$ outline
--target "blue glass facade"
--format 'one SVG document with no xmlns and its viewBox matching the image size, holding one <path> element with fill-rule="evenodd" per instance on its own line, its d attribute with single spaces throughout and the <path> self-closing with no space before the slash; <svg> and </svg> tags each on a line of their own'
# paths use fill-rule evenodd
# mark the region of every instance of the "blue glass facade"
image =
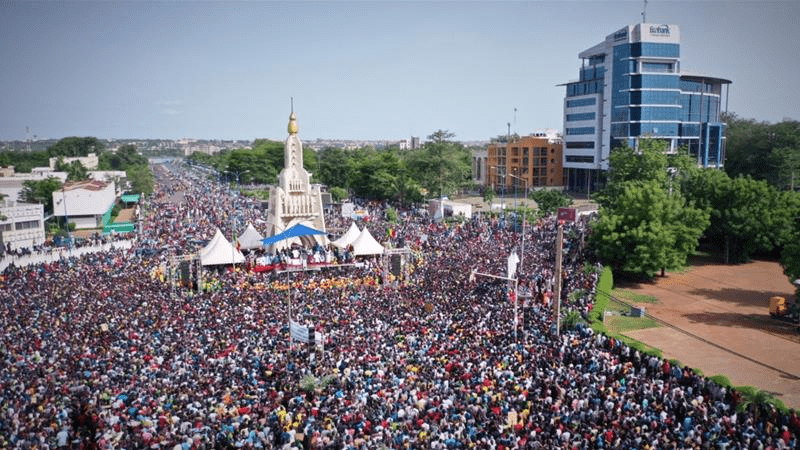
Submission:
<svg viewBox="0 0 800 450">
<path fill-rule="evenodd" d="M 722 88 L 731 81 L 718 78 L 681 73 L 680 60 L 680 39 L 678 26 L 658 24 L 635 24 L 608 35 L 604 41 L 580 53 L 583 63 L 579 71 L 579 80 L 567 83 L 564 114 L 565 176 L 568 188 L 572 190 L 590 190 L 594 178 L 590 175 L 607 168 L 608 157 L 613 148 L 624 145 L 636 147 L 640 138 L 649 137 L 667 141 L 672 152 L 684 146 L 697 158 L 698 165 L 719 167 L 724 161 L 724 136 L 725 126 L 720 119 L 723 103 Z"/>
<path fill-rule="evenodd" d="M 612 99 L 611 140 L 624 141 L 630 138 L 648 135 L 662 137 L 677 137 L 679 133 L 680 75 L 674 71 L 679 53 L 679 44 L 644 43 L 638 42 L 617 44 L 613 49 L 613 68 L 611 99 Z M 662 60 L 665 58 L 677 58 L 673 60 Z"/>
</svg>

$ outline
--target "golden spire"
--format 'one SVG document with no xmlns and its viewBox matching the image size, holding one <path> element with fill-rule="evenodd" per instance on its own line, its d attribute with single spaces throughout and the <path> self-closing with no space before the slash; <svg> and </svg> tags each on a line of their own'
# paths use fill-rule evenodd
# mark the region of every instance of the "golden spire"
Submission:
<svg viewBox="0 0 800 450">
<path fill-rule="evenodd" d="M 293 111 L 290 115 L 288 127 L 288 132 L 290 135 L 294 135 L 298 133 L 298 127 L 296 115 Z"/>
<path fill-rule="evenodd" d="M 293 97 L 290 98 L 291 104 L 291 110 L 288 127 L 288 133 L 291 135 L 296 135 L 298 132 L 298 127 L 296 115 L 293 110 Z"/>
</svg>

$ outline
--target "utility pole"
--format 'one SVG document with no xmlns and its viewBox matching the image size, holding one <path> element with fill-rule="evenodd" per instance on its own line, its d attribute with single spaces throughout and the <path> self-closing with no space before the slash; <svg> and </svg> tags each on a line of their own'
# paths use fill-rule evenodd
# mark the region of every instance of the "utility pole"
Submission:
<svg viewBox="0 0 800 450">
<path fill-rule="evenodd" d="M 556 336 L 560 335 L 560 316 L 561 296 L 562 264 L 563 232 L 563 224 L 559 223 L 557 231 L 556 244 L 556 252 L 554 290 L 554 316 L 556 323 Z"/>
</svg>

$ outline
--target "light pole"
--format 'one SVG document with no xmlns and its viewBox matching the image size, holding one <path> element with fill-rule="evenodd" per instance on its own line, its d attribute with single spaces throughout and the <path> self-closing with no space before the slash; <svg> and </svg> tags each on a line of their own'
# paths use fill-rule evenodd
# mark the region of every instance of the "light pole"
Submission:
<svg viewBox="0 0 800 450">
<path fill-rule="evenodd" d="M 518 323 L 518 278 L 505 277 L 486 273 L 478 272 L 475 268 L 471 272 L 469 280 L 473 282 L 476 276 L 482 276 L 495 279 L 505 280 L 514 283 L 514 336 L 515 344 L 518 343 L 517 333 Z"/>
<path fill-rule="evenodd" d="M 525 244 L 525 225 L 527 217 L 526 218 L 527 209 L 526 211 L 527 201 L 527 193 L 528 185 L 527 179 L 522 178 L 511 174 L 509 176 L 518 180 L 524 182 L 525 188 L 524 190 L 525 194 L 525 200 L 523 203 L 523 212 L 522 233 L 520 257 L 520 264 L 521 266 L 524 258 Z M 515 185 L 515 196 L 516 194 L 516 183 Z"/>
<path fill-rule="evenodd" d="M 240 184 L 240 175 L 250 172 L 249 168 L 248 170 L 238 171 L 229 171 L 227 170 L 223 172 L 231 175 L 236 176 L 236 180 L 237 190 L 238 191 Z"/>
<path fill-rule="evenodd" d="M 235 231 L 236 225 L 234 219 L 233 211 L 232 210 L 230 215 L 231 221 L 231 230 L 232 260 L 232 266 L 235 271 L 235 256 L 236 252 L 235 241 Z M 226 169 L 225 173 L 236 176 L 237 190 L 238 195 L 239 183 L 241 174 L 249 173 L 251 170 L 235 171 L 227 171 Z M 235 211 L 235 204 L 233 204 L 233 208 Z"/>
</svg>

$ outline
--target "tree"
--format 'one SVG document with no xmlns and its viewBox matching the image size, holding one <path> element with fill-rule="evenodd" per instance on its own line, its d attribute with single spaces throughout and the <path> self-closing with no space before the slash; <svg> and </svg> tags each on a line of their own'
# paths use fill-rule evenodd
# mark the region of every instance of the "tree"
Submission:
<svg viewBox="0 0 800 450">
<path fill-rule="evenodd" d="M 50 177 L 43 180 L 27 180 L 23 182 L 23 187 L 19 195 L 19 200 L 23 202 L 32 203 L 39 203 L 44 205 L 44 209 L 46 214 L 53 212 L 53 192 L 62 188 L 62 183 L 57 177 Z"/>
<path fill-rule="evenodd" d="M 781 237 L 783 248 L 781 254 L 781 263 L 784 269 L 784 273 L 788 276 L 791 283 L 800 278 L 800 193 L 796 192 L 785 192 L 781 194 L 785 197 L 783 201 L 786 206 L 786 218 L 787 222 L 784 225 L 784 232 Z M 797 290 L 800 292 L 800 285 Z"/>
<path fill-rule="evenodd" d="M 56 144 L 50 146 L 47 150 L 47 154 L 52 157 L 58 156 L 71 157 L 79 157 L 86 156 L 90 153 L 100 154 L 105 150 L 105 146 L 101 141 L 94 137 L 68 137 L 60 139 Z"/>
<path fill-rule="evenodd" d="M 128 167 L 126 174 L 129 184 L 130 191 L 147 195 L 151 194 L 153 192 L 154 182 L 153 175 L 148 166 L 138 165 Z"/>
<path fill-rule="evenodd" d="M 331 187 L 329 190 L 331 194 L 332 198 L 335 202 L 339 202 L 347 198 L 347 192 L 344 188 L 338 187 Z"/>
<path fill-rule="evenodd" d="M 483 195 L 483 201 L 489 203 L 493 201 L 496 196 L 496 194 L 494 190 L 491 186 L 487 186 L 484 188 Z"/>
<path fill-rule="evenodd" d="M 669 194 L 657 180 L 644 181 L 636 180 L 619 183 L 616 187 L 617 197 L 609 205 L 601 207 L 599 217 L 593 224 L 590 243 L 604 263 L 619 271 L 649 278 L 659 269 L 674 269 L 685 265 L 687 257 L 696 247 L 700 236 L 709 225 L 708 212 L 688 205 L 679 193 Z"/>
<path fill-rule="evenodd" d="M 385 200 L 391 199 L 393 195 L 392 187 L 395 183 L 397 177 L 404 173 L 402 165 L 396 152 L 383 150 L 379 151 L 372 149 L 363 149 L 364 157 L 354 161 L 355 167 L 350 178 L 349 183 L 354 192 L 358 196 L 370 199 Z"/>
<path fill-rule="evenodd" d="M 725 114 L 722 119 L 727 123 L 726 136 L 726 150 L 725 171 L 733 178 L 740 176 L 750 176 L 754 179 L 766 181 L 778 189 L 785 189 L 791 186 L 791 175 L 793 171 L 796 177 L 800 178 L 798 167 L 800 160 L 800 121 L 786 120 L 775 124 L 740 118 L 733 114 Z"/>
<path fill-rule="evenodd" d="M 129 167 L 133 165 L 148 165 L 147 158 L 139 154 L 136 146 L 132 144 L 124 144 L 115 152 L 105 152 L 98 156 L 98 168 L 101 170 L 106 170 L 125 171 Z"/>
<path fill-rule="evenodd" d="M 536 202 L 540 211 L 544 217 L 556 212 L 558 208 L 568 206 L 572 203 L 572 199 L 566 194 L 560 191 L 545 189 L 539 189 L 530 193 L 528 197 Z"/>
<path fill-rule="evenodd" d="M 342 149 L 333 147 L 327 147 L 320 151 L 318 156 L 319 166 L 318 174 L 314 174 L 320 182 L 331 187 L 337 186 L 343 188 L 348 188 L 353 167 L 351 154 Z"/>
<path fill-rule="evenodd" d="M 447 195 L 468 184 L 471 180 L 471 172 L 470 153 L 462 144 L 450 141 L 455 135 L 447 130 L 438 130 L 428 136 L 428 141 L 420 149 L 403 152 L 403 161 L 410 176 L 430 194 L 435 193 L 436 198 Z"/>
<path fill-rule="evenodd" d="M 64 166 L 63 171 L 67 172 L 67 181 L 80 181 L 87 180 L 90 178 L 88 170 L 79 160 L 75 160 Z"/>
<path fill-rule="evenodd" d="M 666 143 L 652 139 L 641 139 L 638 150 L 625 146 L 613 149 L 609 157 L 609 166 L 608 179 L 605 189 L 593 197 L 602 205 L 609 205 L 620 193 L 620 189 L 624 182 L 635 181 L 654 181 L 663 188 L 668 188 L 669 174 L 668 170 L 669 162 L 668 157 L 664 152 Z"/>
</svg>

